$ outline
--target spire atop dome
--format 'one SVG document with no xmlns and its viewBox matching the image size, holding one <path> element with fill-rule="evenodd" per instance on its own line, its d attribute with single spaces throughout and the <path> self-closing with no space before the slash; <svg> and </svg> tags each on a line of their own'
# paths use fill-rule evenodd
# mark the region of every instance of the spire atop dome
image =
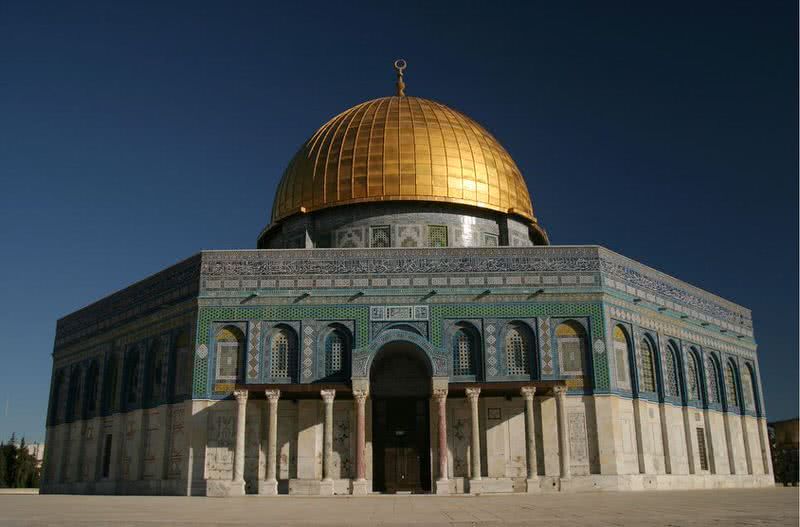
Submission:
<svg viewBox="0 0 800 527">
<path fill-rule="evenodd" d="M 405 96 L 405 84 L 403 80 L 404 71 L 408 65 L 404 59 L 397 59 L 394 63 L 394 67 L 397 73 L 397 80 L 396 84 L 397 90 L 397 96 L 401 97 Z"/>
</svg>

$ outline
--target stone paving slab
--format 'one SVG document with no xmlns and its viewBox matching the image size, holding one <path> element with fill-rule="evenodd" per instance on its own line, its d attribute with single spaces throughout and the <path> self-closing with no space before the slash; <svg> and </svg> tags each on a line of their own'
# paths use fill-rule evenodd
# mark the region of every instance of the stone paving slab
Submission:
<svg viewBox="0 0 800 527">
<path fill-rule="evenodd" d="M 544 525 L 548 527 L 603 526 L 793 526 L 798 525 L 799 492 L 797 488 L 772 488 L 768 489 L 640 492 L 616 492 L 569 494 L 456 496 L 278 497 L 209 498 L 116 496 L 0 495 L 0 526 L 96 526 L 131 527 L 164 525 L 193 526 L 253 526 L 276 525 L 298 527 L 315 525 L 330 526 L 502 526 Z"/>
</svg>

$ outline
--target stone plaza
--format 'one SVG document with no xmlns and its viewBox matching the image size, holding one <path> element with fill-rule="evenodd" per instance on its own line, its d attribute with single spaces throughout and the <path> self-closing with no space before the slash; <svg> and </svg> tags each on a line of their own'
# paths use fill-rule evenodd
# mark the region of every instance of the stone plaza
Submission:
<svg viewBox="0 0 800 527">
<path fill-rule="evenodd" d="M 44 494 L 132 494 L 229 497 L 252 495 L 480 494 L 517 493 L 551 495 L 579 492 L 771 487 L 774 482 L 751 311 L 600 246 L 553 246 L 535 213 L 526 181 L 511 157 L 492 135 L 470 118 L 439 103 L 405 95 L 404 62 L 397 61 L 397 95 L 364 102 L 332 118 L 311 136 L 289 163 L 273 199 L 271 220 L 258 236 L 255 250 L 204 251 L 57 321 L 42 486 Z"/>
<path fill-rule="evenodd" d="M 585 493 L 577 500 L 569 494 L 529 495 L 456 496 L 444 497 L 418 495 L 333 498 L 291 496 L 266 499 L 247 497 L 219 500 L 213 498 L 108 496 L 0 496 L 0 525 L 8 527 L 50 525 L 66 527 L 112 525 L 131 527 L 161 525 L 188 525 L 200 527 L 221 525 L 252 526 L 277 525 L 293 527 L 310 526 L 373 526 L 386 527 L 406 525 L 435 526 L 507 526 L 546 525 L 555 527 L 580 525 L 605 526 L 694 526 L 725 525 L 798 526 L 798 491 L 791 488 L 741 489 L 627 493 L 619 492 Z M 169 511 L 169 519 L 165 520 L 164 511 Z"/>
</svg>

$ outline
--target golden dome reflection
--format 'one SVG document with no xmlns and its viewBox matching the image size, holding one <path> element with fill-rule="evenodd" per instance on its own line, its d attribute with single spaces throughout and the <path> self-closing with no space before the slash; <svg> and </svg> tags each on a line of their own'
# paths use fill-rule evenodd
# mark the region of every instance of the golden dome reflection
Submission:
<svg viewBox="0 0 800 527">
<path fill-rule="evenodd" d="M 474 206 L 522 216 L 536 222 L 526 184 L 513 159 L 489 132 L 465 115 L 434 101 L 411 96 L 392 96 L 364 102 L 336 116 L 320 128 L 302 147 L 289 164 L 278 187 L 272 213 L 273 223 L 297 212 L 307 212 L 345 204 L 401 200 L 442 202 Z"/>
</svg>

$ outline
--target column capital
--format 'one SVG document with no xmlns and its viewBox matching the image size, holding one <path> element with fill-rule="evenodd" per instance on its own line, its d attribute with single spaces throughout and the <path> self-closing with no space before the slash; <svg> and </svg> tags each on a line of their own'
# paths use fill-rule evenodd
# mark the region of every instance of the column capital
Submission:
<svg viewBox="0 0 800 527">
<path fill-rule="evenodd" d="M 240 404 L 246 403 L 248 398 L 248 390 L 244 389 L 237 389 L 232 393 L 235 397 L 237 402 Z"/>
<path fill-rule="evenodd" d="M 320 394 L 323 400 L 327 405 L 327 403 L 331 403 L 333 402 L 335 397 L 335 393 L 336 393 L 334 389 L 326 389 L 320 391 Z"/>
<path fill-rule="evenodd" d="M 476 402 L 478 399 L 481 391 L 481 387 L 471 387 L 465 389 L 465 393 L 467 398 L 470 402 Z"/>
<path fill-rule="evenodd" d="M 558 397 L 565 396 L 567 391 L 567 387 L 563 385 L 557 385 L 553 387 L 553 391 L 554 395 Z"/>
<path fill-rule="evenodd" d="M 368 396 L 370 390 L 366 389 L 358 389 L 358 388 L 352 390 L 352 395 L 355 400 L 360 403 L 364 402 Z"/>
<path fill-rule="evenodd" d="M 266 389 L 265 391 L 265 395 L 268 401 L 271 402 L 277 402 L 280 398 L 281 393 L 279 389 Z"/>
<path fill-rule="evenodd" d="M 525 398 L 527 400 L 533 400 L 536 391 L 536 387 L 534 386 L 524 386 L 520 388 L 520 390 L 521 396 Z"/>
<path fill-rule="evenodd" d="M 443 399 L 446 399 L 448 394 L 448 390 L 445 386 L 445 388 L 434 388 L 432 391 L 432 396 L 435 400 L 439 401 Z"/>
</svg>

